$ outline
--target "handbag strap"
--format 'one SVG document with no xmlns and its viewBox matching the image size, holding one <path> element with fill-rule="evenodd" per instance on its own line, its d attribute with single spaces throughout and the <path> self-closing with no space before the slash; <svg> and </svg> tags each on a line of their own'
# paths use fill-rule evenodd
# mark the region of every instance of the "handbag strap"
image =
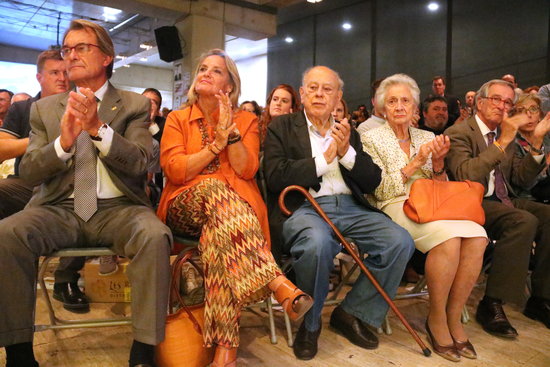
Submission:
<svg viewBox="0 0 550 367">
<path fill-rule="evenodd" d="M 188 315 L 193 324 L 196 331 L 200 334 L 202 334 L 202 329 L 199 323 L 194 316 L 189 308 L 184 303 L 180 293 L 180 281 L 182 268 L 185 263 L 189 263 L 196 268 L 200 275 L 204 277 L 202 269 L 191 259 L 197 252 L 196 248 L 180 252 L 176 258 L 172 265 L 172 271 L 169 301 L 170 314 L 175 314 L 174 307 L 175 301 L 178 301 L 181 307 Z"/>
</svg>

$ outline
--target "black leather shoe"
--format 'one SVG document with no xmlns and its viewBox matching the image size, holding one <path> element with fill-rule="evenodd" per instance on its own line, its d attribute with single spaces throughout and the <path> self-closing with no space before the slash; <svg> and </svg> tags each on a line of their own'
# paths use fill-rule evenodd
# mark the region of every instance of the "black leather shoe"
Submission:
<svg viewBox="0 0 550 367">
<path fill-rule="evenodd" d="M 550 329 L 550 301 L 541 298 L 535 297 L 530 297 L 523 312 L 525 316 L 535 320 L 541 321 L 546 327 Z"/>
<path fill-rule="evenodd" d="M 518 336 L 516 329 L 512 327 L 507 318 L 502 307 L 502 302 L 501 300 L 484 297 L 479 303 L 476 314 L 476 319 L 481 325 L 485 331 L 493 335 L 508 338 L 514 338 Z"/>
<path fill-rule="evenodd" d="M 317 353 L 318 349 L 318 340 L 322 327 L 321 322 L 318 331 L 312 332 L 308 331 L 305 326 L 305 321 L 303 321 L 296 335 L 293 345 L 293 350 L 294 354 L 298 359 L 303 360 L 309 360 L 315 357 Z"/>
<path fill-rule="evenodd" d="M 80 289 L 76 283 L 67 283 L 55 283 L 54 285 L 53 298 L 63 303 L 63 307 L 69 311 L 76 313 L 86 313 L 90 311 L 89 302 L 86 296 Z"/>
<path fill-rule="evenodd" d="M 330 322 L 330 326 L 346 337 L 351 342 L 356 345 L 366 349 L 374 349 L 378 347 L 379 342 L 377 336 L 371 332 L 367 326 L 359 319 L 343 310 L 342 306 L 337 306 L 331 314 Z"/>
</svg>

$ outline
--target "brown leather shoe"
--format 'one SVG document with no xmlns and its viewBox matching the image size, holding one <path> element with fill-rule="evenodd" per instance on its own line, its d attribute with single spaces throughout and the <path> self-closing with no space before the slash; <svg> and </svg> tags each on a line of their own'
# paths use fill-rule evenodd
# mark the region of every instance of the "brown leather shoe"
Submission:
<svg viewBox="0 0 550 367">
<path fill-rule="evenodd" d="M 524 311 L 524 315 L 534 320 L 541 321 L 546 327 L 550 329 L 550 301 L 544 300 L 546 299 L 531 296 L 528 301 L 525 307 Z"/>
<path fill-rule="evenodd" d="M 319 322 L 319 329 L 313 332 L 308 331 L 305 326 L 305 321 L 303 321 L 296 335 L 295 339 L 293 343 L 293 352 L 297 359 L 304 360 L 310 360 L 316 356 L 318 349 L 318 339 L 321 332 L 322 326 L 321 322 Z"/>
<path fill-rule="evenodd" d="M 507 318 L 502 307 L 502 302 L 501 300 L 485 297 L 479 303 L 476 314 L 476 320 L 480 323 L 484 330 L 490 334 L 506 338 L 514 338 L 518 336 L 516 329 L 512 327 Z"/>
<path fill-rule="evenodd" d="M 374 349 L 378 347 L 379 341 L 376 335 L 372 333 L 366 325 L 358 318 L 348 313 L 340 306 L 338 306 L 332 312 L 330 320 L 330 326 L 344 336 L 351 342 L 356 345 L 366 349 Z"/>
<path fill-rule="evenodd" d="M 457 350 L 460 355 L 466 358 L 473 359 L 477 359 L 477 354 L 473 346 L 469 340 L 467 340 L 464 342 L 458 341 L 453 338 L 454 344 Z"/>
<path fill-rule="evenodd" d="M 426 330 L 429 343 L 431 344 L 433 348 L 435 353 L 446 359 L 454 362 L 458 362 L 461 360 L 460 355 L 455 345 L 455 344 L 444 346 L 439 345 L 433 336 L 430 329 L 428 324 L 428 320 L 426 320 L 425 325 Z"/>
</svg>

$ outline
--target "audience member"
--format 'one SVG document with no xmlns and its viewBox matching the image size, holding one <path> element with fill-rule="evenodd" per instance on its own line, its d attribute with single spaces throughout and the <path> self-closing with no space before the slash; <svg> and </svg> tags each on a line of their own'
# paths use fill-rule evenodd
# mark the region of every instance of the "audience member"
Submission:
<svg viewBox="0 0 550 367">
<path fill-rule="evenodd" d="M 154 152 L 159 149 L 160 142 L 163 134 L 166 118 L 160 114 L 160 110 L 162 103 L 162 97 L 160 91 L 154 88 L 146 88 L 141 94 L 149 99 L 151 104 L 150 109 L 150 121 L 149 130 L 153 137 L 157 142 L 159 144 L 154 144 Z M 161 190 L 164 188 L 164 178 L 159 162 L 152 162 L 149 172 L 154 176 L 154 184 Z M 160 157 L 157 154 L 157 159 Z M 153 205 L 155 202 L 153 199 Z"/>
<path fill-rule="evenodd" d="M 538 92 L 538 96 L 541 100 L 541 104 L 542 112 L 545 114 L 549 112 L 550 112 L 550 83 L 545 85 L 544 85 L 540 88 Z"/>
<path fill-rule="evenodd" d="M 281 84 L 272 89 L 267 99 L 264 111 L 258 125 L 260 136 L 260 150 L 263 151 L 263 146 L 267 131 L 268 126 L 274 117 L 299 111 L 301 106 L 299 97 L 293 87 L 287 84 Z"/>
<path fill-rule="evenodd" d="M 453 126 L 444 132 L 451 138 L 451 147 L 446 159 L 447 170 L 452 179 L 477 181 L 485 186 L 485 197 L 482 204 L 486 215 L 485 228 L 490 238 L 496 241 L 484 298 L 480 302 L 477 309 L 476 318 L 485 331 L 506 338 L 515 338 L 518 334 L 509 322 L 502 307 L 503 301 L 522 302 L 533 242 L 537 243 L 534 255 L 534 267 L 531 277 L 532 293 L 524 312 L 530 317 L 541 320 L 546 326 L 550 327 L 550 243 L 550 206 L 519 198 L 511 183 L 524 188 L 530 187 L 545 167 L 544 156 L 541 152 L 544 128 L 550 123 L 550 115 L 538 125 L 534 132 L 532 146 L 537 149 L 522 157 L 518 156 L 515 141 L 518 128 L 528 123 L 527 114 L 518 114 L 511 117 L 507 116 L 516 98 L 512 84 L 496 78 L 484 84 L 476 94 L 476 115 L 463 123 Z"/>
<path fill-rule="evenodd" d="M 19 176 L 19 165 L 22 157 L 28 145 L 31 127 L 29 121 L 31 107 L 34 102 L 46 97 L 68 91 L 69 85 L 65 63 L 58 50 L 48 50 L 39 54 L 37 61 L 37 72 L 36 77 L 41 89 L 35 97 L 24 101 L 14 103 L 9 110 L 4 126 L 0 130 L 0 153 L 2 157 L 16 158 L 14 175 L 0 182 L 0 220 L 22 210 L 31 198 L 33 187 Z M 60 263 L 54 274 L 54 287 L 53 298 L 63 303 L 63 307 L 72 312 L 83 313 L 89 311 L 89 301 L 85 295 L 78 286 L 79 272 L 83 267 L 85 262 L 85 257 L 65 257 L 60 259 Z"/>
<path fill-rule="evenodd" d="M 501 77 L 501 80 L 507 81 L 513 85 L 516 96 L 517 97 L 524 92 L 518 86 L 517 80 L 516 79 L 514 75 L 510 74 L 506 74 Z"/>
<path fill-rule="evenodd" d="M 347 104 L 343 98 L 342 99 L 341 98 L 332 112 L 333 119 L 337 122 L 338 122 L 344 119 L 349 119 L 349 114 Z"/>
<path fill-rule="evenodd" d="M 29 99 L 33 97 L 27 93 L 23 92 L 22 93 L 18 93 L 14 94 L 11 100 L 11 104 L 14 104 L 15 102 L 24 101 Z"/>
<path fill-rule="evenodd" d="M 462 120 L 466 120 L 468 118 L 473 116 L 474 112 L 474 103 L 476 92 L 474 91 L 467 91 L 465 95 L 465 105 L 461 110 L 461 116 L 460 116 Z M 464 115 L 462 110 L 465 110 Z"/>
<path fill-rule="evenodd" d="M 146 88 L 142 93 L 142 95 L 148 98 L 150 102 L 150 122 L 149 129 L 154 139 L 160 142 L 163 133 L 165 121 L 165 118 L 161 115 L 160 111 L 162 103 L 162 97 L 161 92 L 154 88 Z"/>
<path fill-rule="evenodd" d="M 199 237 L 202 263 L 207 266 L 205 273 L 206 303 L 203 335 L 205 346 L 216 346 L 213 366 L 235 366 L 239 341 L 239 319 L 242 306 L 266 298 L 273 290 L 276 298 L 293 319 L 301 317 L 313 305 L 313 300 L 289 281 L 278 267 L 270 251 L 267 211 L 254 178 L 259 165 L 259 142 L 256 117 L 252 114 L 231 108 L 236 106 L 240 92 L 240 79 L 236 65 L 222 50 L 212 49 L 200 58 L 193 82 L 189 89 L 187 106 L 182 110 L 173 112 L 168 116 L 165 135 L 161 145 L 161 162 L 167 181 L 157 213 L 175 233 Z"/>
<path fill-rule="evenodd" d="M 533 139 L 534 131 L 544 115 L 541 110 L 540 105 L 540 98 L 533 94 L 522 94 L 514 107 L 514 113 L 518 114 L 525 113 L 528 119 L 528 123 L 520 127 L 516 139 L 518 146 L 519 153 L 523 158 L 533 150 L 538 150 L 532 146 L 535 142 Z M 546 202 L 550 201 L 550 179 L 548 166 L 550 162 L 550 136 L 547 131 L 543 141 L 543 150 L 546 156 L 546 168 L 538 176 L 532 187 L 525 188 L 514 186 L 519 197 Z"/>
<path fill-rule="evenodd" d="M 13 96 L 13 92 L 10 91 L 6 89 L 0 89 L 0 128 L 3 124 L 3 122 L 7 114 L 9 108 L 11 104 L 11 99 Z"/>
<path fill-rule="evenodd" d="M 448 110 L 448 126 L 450 126 L 459 118 L 460 114 L 460 106 L 458 98 L 454 96 L 450 95 L 446 93 L 446 82 L 444 76 L 435 76 L 432 80 L 432 92 L 434 93 L 429 96 L 439 96 L 443 97 L 447 100 Z"/>
<path fill-rule="evenodd" d="M 357 130 L 360 135 L 364 133 L 365 131 L 381 126 L 385 123 L 385 118 L 381 112 L 377 110 L 376 105 L 374 101 L 376 92 L 379 86 L 383 79 L 377 79 L 371 83 L 371 103 L 373 107 L 371 116 L 361 124 L 357 125 Z"/>
<path fill-rule="evenodd" d="M 458 220 L 441 220 L 419 224 L 408 218 L 402 209 L 413 182 L 420 178 L 429 178 L 446 182 L 444 159 L 450 147 L 449 137 L 420 130 L 410 126 L 415 105 L 418 105 L 420 91 L 415 81 L 407 75 L 396 74 L 385 79 L 378 89 L 375 100 L 379 110 L 384 112 L 388 123 L 383 126 L 366 132 L 361 136 L 364 148 L 383 171 L 381 183 L 374 192 L 374 203 L 398 224 L 408 230 L 415 241 L 416 248 L 427 255 L 425 271 L 429 293 L 430 306 L 426 326 L 429 339 L 435 352 L 452 361 L 459 361 L 461 356 L 476 359 L 476 353 L 462 325 L 461 314 L 480 272 L 487 239 L 486 233 L 482 226 L 472 221 Z M 446 122 L 446 100 L 442 97 L 429 97 L 423 103 L 425 123 L 438 132 Z"/>
<path fill-rule="evenodd" d="M 437 96 L 433 96 L 425 99 L 422 104 L 423 108 L 423 122 L 418 128 L 434 133 L 435 135 L 439 135 L 443 133 L 447 124 L 448 120 L 448 115 L 447 102 L 444 97 Z"/>
<path fill-rule="evenodd" d="M 256 101 L 252 100 L 253 101 L 245 101 L 240 105 L 240 109 L 246 111 L 253 113 L 259 118 L 261 117 L 262 113 L 262 109 L 258 104 Z"/>
<path fill-rule="evenodd" d="M 538 94 L 538 92 L 540 88 L 539 86 L 534 85 L 529 87 L 528 87 L 523 90 L 523 93 L 530 94 Z"/>
<path fill-rule="evenodd" d="M 151 151 L 151 136 L 147 130 L 149 102 L 143 96 L 114 88 L 108 81 L 113 69 L 114 47 L 107 31 L 98 25 L 86 20 L 73 20 L 63 37 L 61 52 L 67 67 L 69 79 L 75 83 L 77 90 L 43 98 L 32 104 L 30 116 L 31 130 L 29 145 L 20 165 L 20 175 L 26 180 L 37 187 L 31 200 L 25 209 L 0 221 L 0 256 L 9 260 L 0 267 L 0 288 L 10 297 L 0 297 L 0 346 L 5 346 L 7 366 L 38 366 L 33 354 L 33 346 L 36 267 L 39 256 L 76 245 L 87 247 L 110 245 L 113 250 L 132 259 L 127 271 L 132 289 L 132 311 L 134 340 L 130 354 L 129 366 L 154 365 L 154 345 L 163 341 L 169 282 L 169 256 L 171 241 L 171 231 L 157 219 L 149 204 L 144 189 L 147 164 Z"/>
<path fill-rule="evenodd" d="M 172 110 L 166 107 L 163 107 L 161 111 L 161 113 L 162 117 L 167 118 L 168 115 L 171 111 L 172 113 Z"/>
<path fill-rule="evenodd" d="M 315 301 L 313 308 L 306 315 L 296 336 L 293 347 L 294 353 L 298 359 L 309 360 L 317 354 L 317 342 L 321 329 L 321 313 L 329 288 L 329 276 L 334 266 L 333 259 L 343 249 L 329 227 L 300 193 L 292 192 L 287 195 L 287 206 L 294 213 L 286 220 L 276 203 L 279 193 L 288 185 L 299 185 L 307 189 L 345 237 L 351 237 L 360 250 L 368 254 L 364 262 L 391 298 L 395 294 L 406 264 L 414 249 L 413 241 L 407 232 L 366 201 L 364 194 L 373 192 L 380 182 L 381 170 L 363 150 L 359 136 L 345 118 L 336 125 L 331 114 L 343 94 L 343 82 L 335 71 L 323 66 L 316 66 L 306 71 L 303 76 L 300 94 L 305 111 L 278 117 L 269 125 L 265 148 L 265 168 L 269 199 L 270 222 L 274 251 L 279 254 L 283 251 L 292 255 L 297 285 L 313 296 Z M 379 328 L 389 307 L 365 276 L 361 274 L 340 306 L 336 307 L 331 316 L 330 325 L 355 344 L 363 348 L 372 349 L 378 347 L 378 338 L 369 330 L 368 324 Z"/>
</svg>

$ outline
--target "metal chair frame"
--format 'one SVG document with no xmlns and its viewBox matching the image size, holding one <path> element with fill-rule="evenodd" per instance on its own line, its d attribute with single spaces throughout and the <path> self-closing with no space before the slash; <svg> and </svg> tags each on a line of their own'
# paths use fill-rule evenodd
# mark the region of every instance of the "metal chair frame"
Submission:
<svg viewBox="0 0 550 367">
<path fill-rule="evenodd" d="M 50 321 L 50 324 L 35 324 L 35 331 L 53 330 L 77 328 L 107 327 L 127 325 L 131 325 L 131 318 L 105 318 L 81 320 L 60 319 L 56 314 L 49 294 L 45 282 L 44 278 L 48 265 L 52 259 L 58 257 L 101 256 L 109 256 L 116 255 L 112 250 L 106 247 L 98 247 L 96 248 L 69 248 L 57 251 L 45 257 L 39 268 L 38 277 L 38 282 L 45 300 Z"/>
</svg>

